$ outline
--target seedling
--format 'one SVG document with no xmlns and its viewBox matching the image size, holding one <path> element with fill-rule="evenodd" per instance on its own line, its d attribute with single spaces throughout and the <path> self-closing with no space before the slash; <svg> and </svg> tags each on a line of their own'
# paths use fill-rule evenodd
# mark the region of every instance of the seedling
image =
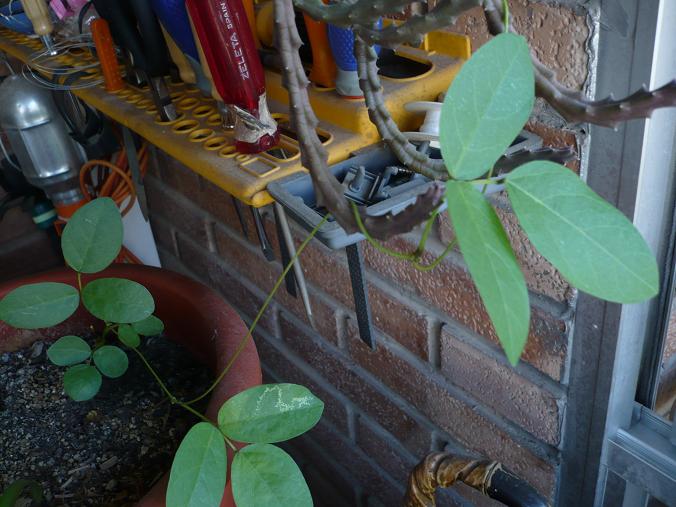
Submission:
<svg viewBox="0 0 676 507">
<path fill-rule="evenodd" d="M 210 421 L 191 406 L 208 395 L 226 374 L 251 336 L 252 329 L 242 340 L 228 365 L 206 391 L 192 401 L 181 401 L 172 394 L 139 349 L 144 337 L 159 335 L 164 331 L 164 323 L 156 316 L 154 298 L 144 286 L 134 281 L 120 278 L 99 278 L 87 282 L 82 275 L 97 273 L 108 267 L 119 254 L 122 244 L 122 222 L 119 210 L 110 198 L 100 198 L 89 203 L 75 213 L 63 230 L 62 247 L 66 264 L 76 272 L 77 286 L 51 282 L 26 285 L 13 290 L 0 301 L 0 319 L 15 328 L 34 329 L 55 326 L 72 316 L 81 303 L 88 312 L 102 322 L 93 348 L 81 337 L 72 335 L 62 336 L 49 347 L 46 354 L 52 363 L 66 368 L 63 378 L 63 390 L 74 401 L 85 401 L 96 397 L 104 378 L 115 379 L 125 374 L 129 365 L 128 351 L 137 354 L 172 403 L 180 406 L 202 419 L 187 434 L 178 449 L 171 470 L 166 502 L 168 507 L 220 506 L 227 477 L 227 445 L 235 454 L 231 471 L 233 495 L 239 507 L 266 505 L 311 506 L 312 500 L 305 479 L 292 458 L 272 444 L 293 438 L 311 429 L 320 420 L 324 404 L 303 386 L 291 384 L 262 385 L 244 391 L 226 401 L 220 409 L 217 422 Z M 239 450 L 234 441 L 251 444 Z"/>
</svg>

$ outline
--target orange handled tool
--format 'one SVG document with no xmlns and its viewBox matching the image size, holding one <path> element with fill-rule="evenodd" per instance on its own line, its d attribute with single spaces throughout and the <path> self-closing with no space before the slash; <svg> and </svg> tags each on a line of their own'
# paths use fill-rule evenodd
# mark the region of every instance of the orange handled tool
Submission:
<svg viewBox="0 0 676 507">
<path fill-rule="evenodd" d="M 327 30 L 327 26 L 324 22 L 316 21 L 306 14 L 304 14 L 304 18 L 308 36 L 310 42 L 312 55 L 312 66 L 309 77 L 310 81 L 327 88 L 334 88 L 336 79 L 337 69 L 336 65 L 330 45 Z"/>
<path fill-rule="evenodd" d="M 96 48 L 102 71 L 104 78 L 105 89 L 110 92 L 114 92 L 122 89 L 124 85 L 119 68 L 112 37 L 109 27 L 108 22 L 102 18 L 98 18 L 92 22 L 90 26 L 92 35 Z"/>
<path fill-rule="evenodd" d="M 255 11 L 254 0 L 243 0 L 243 4 L 246 14 L 247 20 L 251 29 L 253 35 L 254 41 L 256 48 L 260 48 L 261 44 L 259 40 L 257 35 L 256 22 L 256 16 Z"/>
</svg>

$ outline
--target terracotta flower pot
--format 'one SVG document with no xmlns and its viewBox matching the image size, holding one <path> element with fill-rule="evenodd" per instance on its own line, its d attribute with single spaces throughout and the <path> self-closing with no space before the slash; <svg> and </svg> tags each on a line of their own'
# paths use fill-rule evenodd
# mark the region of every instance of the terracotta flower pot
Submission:
<svg viewBox="0 0 676 507">
<path fill-rule="evenodd" d="M 100 274 L 83 276 L 83 282 L 102 277 L 117 277 L 131 279 L 144 285 L 152 294 L 156 303 L 156 315 L 163 320 L 167 337 L 184 346 L 215 373 L 220 372 L 234 352 L 239 342 L 247 333 L 246 327 L 235 311 L 215 292 L 201 284 L 173 272 L 145 266 L 117 264 L 112 266 Z M 224 401 L 241 391 L 261 383 L 261 373 L 259 360 L 253 340 L 249 342 L 228 374 L 211 394 L 206 415 L 212 420 L 216 420 L 218 410 Z M 0 322 L 0 353 L 14 351 L 28 346 L 37 339 L 54 340 L 67 334 L 88 333 L 90 325 L 98 322 L 81 307 L 75 314 L 65 322 L 53 328 L 38 330 L 17 330 Z M 0 298 L 13 289 L 23 284 L 43 282 L 62 282 L 77 286 L 76 276 L 73 272 L 64 268 L 16 280 L 0 285 Z M 167 473 L 138 504 L 139 507 L 163 507 L 168 477 Z M 221 506 L 235 506 L 229 480 Z"/>
</svg>

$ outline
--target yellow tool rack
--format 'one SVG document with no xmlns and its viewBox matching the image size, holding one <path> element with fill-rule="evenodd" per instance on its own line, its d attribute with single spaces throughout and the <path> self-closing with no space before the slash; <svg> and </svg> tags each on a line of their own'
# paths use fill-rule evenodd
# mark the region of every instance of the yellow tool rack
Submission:
<svg viewBox="0 0 676 507">
<path fill-rule="evenodd" d="M 232 137 L 221 128 L 220 118 L 213 99 L 202 96 L 198 90 L 182 83 L 170 85 L 179 117 L 172 122 L 160 122 L 149 91 L 128 85 L 118 92 L 108 93 L 102 85 L 73 90 L 76 95 L 117 122 L 126 126 L 168 154 L 246 204 L 261 207 L 274 201 L 265 188 L 270 182 L 302 170 L 297 142 L 288 126 L 288 96 L 281 83 L 281 74 L 266 69 L 266 82 L 269 105 L 282 130 L 281 146 L 290 157 L 281 160 L 270 153 L 251 155 L 236 153 Z M 396 52 L 400 56 L 428 64 L 429 70 L 419 75 L 402 79 L 383 78 L 386 103 L 395 121 L 405 130 L 415 129 L 423 119 L 404 111 L 404 104 L 411 101 L 434 100 L 446 90 L 462 64 L 470 55 L 469 41 L 466 37 L 444 32 L 437 32 L 429 35 L 421 49 L 403 46 Z M 353 151 L 377 142 L 380 136 L 370 122 L 363 100 L 346 100 L 333 91 L 310 86 L 310 99 L 319 119 L 318 131 L 327 149 L 330 164 L 344 160 Z M 43 48 L 40 40 L 0 28 L 0 50 L 24 62 L 30 62 L 30 55 Z M 94 58 L 82 48 L 57 56 L 61 63 L 74 65 Z M 95 69 L 91 74 L 93 80 L 101 75 Z"/>
</svg>

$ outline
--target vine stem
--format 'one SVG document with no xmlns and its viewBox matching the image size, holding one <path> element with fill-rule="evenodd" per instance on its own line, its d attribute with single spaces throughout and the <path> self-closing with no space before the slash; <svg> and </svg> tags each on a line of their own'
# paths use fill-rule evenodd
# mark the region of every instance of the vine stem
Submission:
<svg viewBox="0 0 676 507">
<path fill-rule="evenodd" d="M 510 17 L 508 0 L 502 0 L 503 8 L 503 13 L 504 17 L 503 24 L 504 22 L 505 31 L 509 32 L 509 21 Z"/>
<path fill-rule="evenodd" d="M 257 314 L 249 328 L 245 337 L 241 340 L 232 356 L 227 363 L 223 370 L 209 388 L 202 394 L 196 398 L 184 403 L 189 405 L 193 404 L 207 396 L 210 392 L 214 390 L 220 382 L 225 376 L 244 349 L 252 335 L 259 321 L 283 282 L 288 272 L 292 269 L 294 264 L 300 255 L 324 223 L 328 220 L 330 215 L 328 213 L 311 232 L 298 248 L 296 253 L 279 276 L 276 282 Z"/>
<path fill-rule="evenodd" d="M 384 246 L 372 237 L 361 220 L 356 204 L 351 202 L 355 216 L 355 220 L 361 233 L 365 236 L 367 242 L 379 251 L 392 257 L 411 263 L 415 269 L 425 272 L 430 271 L 437 267 L 440 263 L 452 250 L 456 243 L 455 239 L 449 243 L 441 254 L 429 264 L 423 264 L 419 262 L 421 246 L 424 247 L 424 243 L 431 227 L 429 224 L 423 233 L 424 239 L 414 253 L 404 253 L 396 251 Z M 435 218 L 437 213 L 434 212 L 430 219 Z"/>
<path fill-rule="evenodd" d="M 79 287 L 79 291 L 82 292 L 82 279 L 81 274 L 78 270 L 76 273 L 78 286 Z"/>
<path fill-rule="evenodd" d="M 170 391 L 154 369 L 147 360 L 141 351 L 136 348 L 131 349 L 137 354 L 156 381 L 167 396 L 172 404 L 177 404 L 202 420 L 217 428 L 222 435 L 226 443 L 233 451 L 237 452 L 238 450 L 232 441 L 224 434 L 220 428 L 205 416 L 187 404 L 177 399 L 175 395 Z"/>
</svg>

